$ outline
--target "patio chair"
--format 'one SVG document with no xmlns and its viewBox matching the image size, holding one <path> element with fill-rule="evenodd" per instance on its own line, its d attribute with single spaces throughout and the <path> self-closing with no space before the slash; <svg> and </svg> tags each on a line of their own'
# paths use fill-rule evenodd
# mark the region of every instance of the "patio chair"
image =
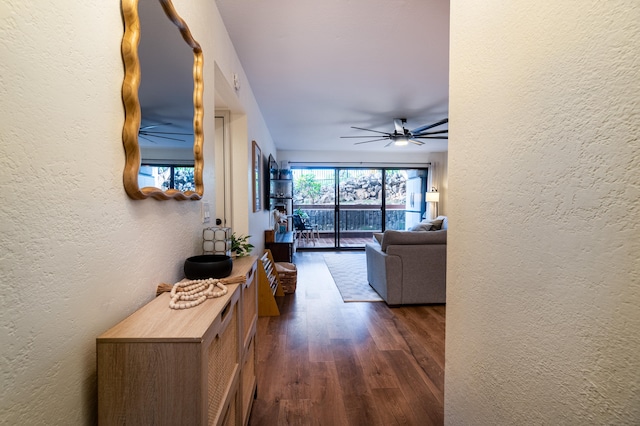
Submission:
<svg viewBox="0 0 640 426">
<path fill-rule="evenodd" d="M 307 241 L 311 241 L 315 244 L 316 240 L 319 236 L 318 225 L 314 224 L 310 224 L 306 221 L 298 214 L 293 214 L 293 222 L 296 239 L 297 238 L 305 239 Z"/>
</svg>

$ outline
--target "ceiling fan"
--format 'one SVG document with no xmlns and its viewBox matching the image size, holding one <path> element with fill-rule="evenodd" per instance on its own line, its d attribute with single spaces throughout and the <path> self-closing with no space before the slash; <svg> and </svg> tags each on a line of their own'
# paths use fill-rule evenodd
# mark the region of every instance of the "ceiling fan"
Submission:
<svg viewBox="0 0 640 426">
<path fill-rule="evenodd" d="M 379 136 L 375 139 L 355 143 L 355 145 L 387 140 L 390 141 L 384 146 L 387 147 L 393 144 L 397 146 L 404 146 L 410 143 L 421 146 L 425 144 L 419 139 L 448 139 L 448 129 L 436 131 L 426 132 L 428 130 L 442 125 L 448 123 L 448 117 L 437 122 L 419 127 L 412 130 L 405 129 L 406 119 L 404 118 L 393 119 L 395 130 L 392 132 L 384 132 L 352 126 L 351 128 L 376 133 L 385 136 Z M 371 135 L 363 136 L 343 136 L 340 138 L 371 138 L 377 136 Z"/>
<path fill-rule="evenodd" d="M 153 130 L 159 127 L 169 127 L 173 126 L 173 123 L 167 122 L 160 122 L 162 123 L 157 123 L 141 126 L 138 133 L 139 137 L 148 141 L 155 144 L 158 143 L 158 139 L 154 138 L 183 142 L 187 141 L 183 138 L 178 138 L 172 136 L 191 136 L 194 134 L 192 133 L 187 133 Z M 168 135 L 173 135 L 171 136 L 166 136 Z"/>
</svg>

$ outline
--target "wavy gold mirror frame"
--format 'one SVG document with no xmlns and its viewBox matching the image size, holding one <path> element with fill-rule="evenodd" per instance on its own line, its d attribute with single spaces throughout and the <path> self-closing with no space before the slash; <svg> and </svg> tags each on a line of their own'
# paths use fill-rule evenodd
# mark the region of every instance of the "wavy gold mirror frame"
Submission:
<svg viewBox="0 0 640 426">
<path fill-rule="evenodd" d="M 193 97 L 194 111 L 193 125 L 194 145 L 194 177 L 195 191 L 187 191 L 183 192 L 175 189 L 164 190 L 154 187 L 139 187 L 138 178 L 141 162 L 141 157 L 138 136 L 141 120 L 141 111 L 138 94 L 141 76 L 138 49 L 140 37 L 140 24 L 138 12 L 138 0 L 122 0 L 122 10 L 125 28 L 121 49 L 124 63 L 125 73 L 122 89 L 122 94 L 125 111 L 125 121 L 123 129 L 123 141 L 126 157 L 123 180 L 126 192 L 132 199 L 144 199 L 151 197 L 160 200 L 174 199 L 179 200 L 197 200 L 201 198 L 203 193 L 203 157 L 202 153 L 203 141 L 203 57 L 202 50 L 198 42 L 193 38 L 185 21 L 179 16 L 170 0 L 158 0 L 169 20 L 175 24 L 187 44 L 193 49 L 194 59 L 193 69 L 194 89 Z"/>
</svg>

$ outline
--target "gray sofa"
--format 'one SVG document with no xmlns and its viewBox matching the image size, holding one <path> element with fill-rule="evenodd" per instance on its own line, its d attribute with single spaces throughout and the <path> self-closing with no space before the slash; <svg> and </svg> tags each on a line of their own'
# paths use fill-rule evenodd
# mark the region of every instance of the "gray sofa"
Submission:
<svg viewBox="0 0 640 426">
<path fill-rule="evenodd" d="M 444 216 L 442 229 L 433 231 L 398 231 L 386 230 L 380 239 L 380 243 L 374 241 L 365 245 L 367 268 L 367 275 L 369 283 L 389 306 L 412 304 L 438 304 L 446 302 L 446 257 L 447 221 Z"/>
</svg>

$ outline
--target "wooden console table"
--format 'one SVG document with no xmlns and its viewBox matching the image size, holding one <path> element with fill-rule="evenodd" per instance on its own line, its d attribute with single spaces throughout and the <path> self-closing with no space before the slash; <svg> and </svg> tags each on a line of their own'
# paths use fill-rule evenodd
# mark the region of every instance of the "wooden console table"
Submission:
<svg viewBox="0 0 640 426">
<path fill-rule="evenodd" d="M 294 232 L 290 231 L 289 232 L 279 233 L 275 233 L 275 242 L 265 243 L 265 248 L 271 251 L 274 261 L 279 262 L 286 262 L 293 263 L 294 243 Z"/>
<path fill-rule="evenodd" d="M 170 293 L 164 293 L 97 338 L 98 416 L 100 425 L 123 424 L 158 425 L 246 425 L 256 390 L 256 345 L 255 341 L 257 322 L 257 256 L 248 256 L 235 260 L 231 276 L 246 276 L 245 284 L 228 285 L 228 293 L 220 298 L 208 299 L 200 305 L 189 309 L 175 310 L 169 308 Z"/>
</svg>

